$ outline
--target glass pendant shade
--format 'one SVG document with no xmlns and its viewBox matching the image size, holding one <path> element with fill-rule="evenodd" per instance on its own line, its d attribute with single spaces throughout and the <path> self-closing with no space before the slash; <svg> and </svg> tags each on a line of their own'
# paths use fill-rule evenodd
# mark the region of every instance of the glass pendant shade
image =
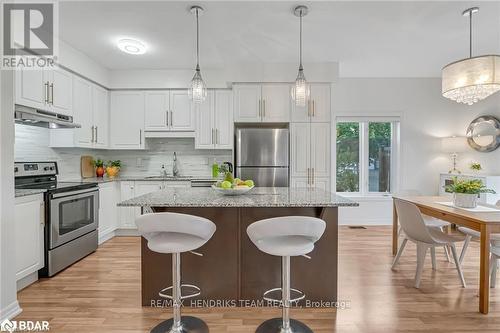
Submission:
<svg viewBox="0 0 500 333">
<path fill-rule="evenodd" d="M 464 59 L 450 64 L 446 66 L 442 69 L 442 95 L 445 97 L 460 103 L 471 105 L 499 91 L 500 91 L 500 55 L 486 55 Z"/>
<path fill-rule="evenodd" d="M 297 77 L 291 91 L 292 98 L 295 102 L 295 105 L 301 107 L 305 107 L 310 96 L 310 87 L 306 79 L 302 69 L 299 69 Z"/>
<path fill-rule="evenodd" d="M 191 84 L 188 91 L 189 98 L 195 103 L 201 103 L 206 99 L 207 95 L 207 88 L 205 82 L 204 82 L 200 71 L 198 67 L 191 81 Z"/>
</svg>

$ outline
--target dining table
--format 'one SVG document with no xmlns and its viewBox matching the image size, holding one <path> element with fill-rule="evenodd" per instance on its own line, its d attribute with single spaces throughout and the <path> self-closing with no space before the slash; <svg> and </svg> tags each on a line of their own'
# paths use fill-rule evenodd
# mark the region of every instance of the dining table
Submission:
<svg viewBox="0 0 500 333">
<path fill-rule="evenodd" d="M 396 255 L 398 247 L 398 216 L 394 202 L 397 200 L 401 200 L 415 204 L 422 214 L 440 219 L 456 225 L 466 227 L 480 232 L 480 258 L 479 287 L 479 312 L 485 314 L 489 312 L 490 265 L 489 261 L 490 255 L 490 237 L 491 233 L 500 233 L 500 210 L 497 206 L 480 203 L 477 209 L 460 208 L 453 205 L 451 197 L 437 196 L 393 196 L 393 219 L 392 242 L 392 254 Z"/>
</svg>

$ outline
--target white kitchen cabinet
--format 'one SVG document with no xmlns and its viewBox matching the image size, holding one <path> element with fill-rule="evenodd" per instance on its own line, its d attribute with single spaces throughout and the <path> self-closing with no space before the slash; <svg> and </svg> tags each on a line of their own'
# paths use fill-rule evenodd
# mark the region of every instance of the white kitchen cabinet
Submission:
<svg viewBox="0 0 500 333">
<path fill-rule="evenodd" d="M 137 215 L 136 210 L 137 212 L 137 207 L 119 207 L 118 210 L 119 221 L 118 226 L 121 229 L 136 229 L 135 223 L 135 219 Z M 122 201 L 130 199 L 135 197 L 135 181 L 120 181 L 120 200 Z"/>
<path fill-rule="evenodd" d="M 306 177 L 291 177 L 290 187 L 295 188 L 307 188 L 309 187 L 308 182 L 308 178 Z"/>
<path fill-rule="evenodd" d="M 233 86 L 234 92 L 234 116 L 235 122 L 290 122 L 290 116 L 291 101 L 290 92 L 291 85 L 282 83 L 266 83 L 262 84 L 236 84 Z"/>
<path fill-rule="evenodd" d="M 170 128 L 169 118 L 170 114 L 170 91 L 146 91 L 145 94 L 145 131 L 168 131 Z"/>
<path fill-rule="evenodd" d="M 234 129 L 232 106 L 232 92 L 229 90 L 212 90 L 208 92 L 207 98 L 204 102 L 196 107 L 196 122 L 195 149 L 233 149 L 233 127 Z"/>
<path fill-rule="evenodd" d="M 193 103 L 189 100 L 188 91 L 186 90 L 172 90 L 170 93 L 170 115 L 169 119 L 170 123 L 170 131 L 195 131 L 195 111 Z"/>
<path fill-rule="evenodd" d="M 318 187 L 328 189 L 330 176 L 330 123 L 292 123 L 290 128 L 291 138 L 291 167 L 292 187 L 294 183 L 302 185 L 305 178 L 307 187 Z"/>
<path fill-rule="evenodd" d="M 109 147 L 109 95 L 107 90 L 85 79 L 73 75 L 72 89 L 73 87 L 72 99 L 73 121 L 81 126 L 80 128 L 68 129 L 55 129 L 50 131 L 50 147 L 76 147 L 104 149 Z"/>
<path fill-rule="evenodd" d="M 110 125 L 110 147 L 114 149 L 144 149 L 144 135 L 145 109 L 144 92 L 138 91 L 111 91 Z"/>
<path fill-rule="evenodd" d="M 191 187 L 191 182 L 189 181 L 173 181 L 169 180 L 164 182 L 163 186 L 164 190 L 166 188 L 187 188 Z"/>
<path fill-rule="evenodd" d="M 99 184 L 99 223 L 98 230 L 99 244 L 107 240 L 112 237 L 115 230 L 117 226 L 117 212 L 118 194 L 116 190 L 116 182 L 108 182 Z"/>
<path fill-rule="evenodd" d="M 136 181 L 135 184 L 135 196 L 139 196 L 153 192 L 163 189 L 163 181 Z"/>
<path fill-rule="evenodd" d="M 15 103 L 18 104 L 38 109 L 66 115 L 72 115 L 72 86 L 73 74 L 60 68 L 56 67 L 52 69 L 34 70 L 20 70 L 16 71 L 16 94 Z"/>
<path fill-rule="evenodd" d="M 15 198 L 15 239 L 16 247 L 15 251 L 16 277 L 17 282 L 31 274 L 35 273 L 40 269 L 44 267 L 44 228 L 45 222 L 43 194 L 26 196 Z"/>
<path fill-rule="evenodd" d="M 292 122 L 330 122 L 331 116 L 331 88 L 330 84 L 320 83 L 314 83 L 310 85 L 310 97 L 306 107 L 298 107 L 292 102 L 292 111 L 291 116 Z"/>
</svg>

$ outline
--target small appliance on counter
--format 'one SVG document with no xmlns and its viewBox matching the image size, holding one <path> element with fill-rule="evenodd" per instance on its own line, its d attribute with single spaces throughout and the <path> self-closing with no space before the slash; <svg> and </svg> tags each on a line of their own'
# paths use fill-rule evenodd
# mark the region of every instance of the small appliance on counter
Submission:
<svg viewBox="0 0 500 333">
<path fill-rule="evenodd" d="M 98 226 L 99 194 L 97 183 L 69 182 L 57 182 L 58 167 L 56 162 L 16 162 L 14 168 L 16 189 L 45 189 L 44 199 L 45 203 L 45 240 L 44 244 L 45 250 L 45 267 L 38 272 L 40 276 L 52 276 L 96 250 L 98 245 L 98 235 L 97 230 Z"/>
<path fill-rule="evenodd" d="M 252 179 L 257 187 L 289 187 L 289 128 L 250 127 L 252 128 L 240 128 L 236 130 L 236 177 L 243 179 Z"/>
</svg>

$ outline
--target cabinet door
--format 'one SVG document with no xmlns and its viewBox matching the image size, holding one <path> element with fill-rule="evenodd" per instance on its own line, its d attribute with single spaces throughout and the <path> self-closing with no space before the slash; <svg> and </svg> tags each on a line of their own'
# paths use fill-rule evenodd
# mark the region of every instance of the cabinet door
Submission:
<svg viewBox="0 0 500 333">
<path fill-rule="evenodd" d="M 290 128 L 291 140 L 291 177 L 308 177 L 308 168 L 310 167 L 309 160 L 310 162 L 311 132 L 310 123 L 293 123 Z"/>
<path fill-rule="evenodd" d="M 190 102 L 187 90 L 172 90 L 170 93 L 170 109 L 171 111 L 169 119 L 170 123 L 170 131 L 195 131 L 195 106 Z"/>
<path fill-rule="evenodd" d="M 311 123 L 311 168 L 314 168 L 313 173 L 314 177 L 330 177 L 330 143 L 331 139 L 330 134 L 330 123 Z"/>
<path fill-rule="evenodd" d="M 136 207 L 119 207 L 119 228 L 127 229 L 136 228 L 135 223 L 135 219 L 137 215 L 136 213 L 137 209 Z M 120 181 L 120 197 L 122 201 L 130 199 L 135 196 L 135 185 L 133 181 Z"/>
<path fill-rule="evenodd" d="M 163 188 L 163 182 L 161 181 L 136 181 L 135 184 L 135 196 L 139 196 L 153 192 L 160 190 Z"/>
<path fill-rule="evenodd" d="M 314 188 L 320 189 L 326 191 L 331 191 L 330 185 L 330 181 L 328 177 L 314 177 L 313 181 L 312 182 L 311 187 Z"/>
<path fill-rule="evenodd" d="M 16 279 L 19 280 L 35 272 L 44 267 L 44 209 L 43 200 L 41 195 L 31 196 L 16 198 L 15 211 L 15 236 L 16 250 L 15 254 L 16 260 Z"/>
<path fill-rule="evenodd" d="M 109 95 L 107 90 L 100 87 L 96 85 L 92 85 L 92 90 L 93 114 L 93 123 L 95 127 L 94 132 L 95 130 L 94 145 L 97 148 L 107 148 L 109 145 Z"/>
<path fill-rule="evenodd" d="M 117 217 L 116 214 L 117 210 L 116 203 L 115 183 L 113 182 L 99 184 L 99 225 L 98 229 L 99 239 L 110 237 L 108 235 L 116 229 L 116 222 Z"/>
<path fill-rule="evenodd" d="M 58 113 L 68 115 L 73 115 L 72 106 L 72 95 L 73 91 L 72 87 L 73 79 L 73 75 L 69 72 L 59 68 L 55 68 L 46 72 L 50 74 L 49 93 L 50 91 L 49 97 L 51 105 L 51 110 Z"/>
<path fill-rule="evenodd" d="M 291 101 L 290 94 L 290 85 L 286 84 L 262 84 L 262 120 L 265 122 L 289 122 L 290 118 Z"/>
<path fill-rule="evenodd" d="M 169 129 L 169 124 L 168 120 L 169 114 L 170 96 L 169 91 L 149 91 L 145 93 L 145 131 L 165 131 Z"/>
<path fill-rule="evenodd" d="M 206 100 L 202 103 L 195 106 L 196 119 L 195 140 L 195 149 L 214 149 L 215 145 L 214 131 L 215 113 L 214 105 L 215 101 L 214 96 L 214 91 L 209 91 Z"/>
<path fill-rule="evenodd" d="M 234 140 L 233 136 L 234 126 L 232 105 L 233 107 L 232 98 L 232 92 L 229 90 L 217 90 L 215 93 L 215 118 L 216 138 L 216 142 L 215 149 L 233 149 L 233 144 Z"/>
<path fill-rule="evenodd" d="M 310 105 L 311 109 L 311 122 L 329 122 L 331 118 L 331 97 L 330 99 L 331 88 L 330 84 L 311 84 L 311 95 L 310 99 L 311 103 Z"/>
<path fill-rule="evenodd" d="M 15 94 L 15 103 L 17 104 L 44 110 L 48 110 L 47 98 L 48 88 L 48 83 L 44 79 L 44 70 L 17 70 L 15 76 L 15 85 L 16 89 Z"/>
<path fill-rule="evenodd" d="M 81 128 L 75 129 L 74 136 L 75 145 L 81 147 L 92 147 L 94 139 L 92 93 L 92 83 L 76 76 L 73 76 L 73 112 L 74 122 L 80 124 Z"/>
<path fill-rule="evenodd" d="M 113 91 L 111 95 L 110 124 L 110 138 L 111 146 L 116 149 L 144 149 L 144 93 L 139 91 Z"/>
<path fill-rule="evenodd" d="M 306 188 L 309 186 L 307 177 L 292 177 L 291 180 L 291 186 L 289 187 L 296 188 Z"/>
<path fill-rule="evenodd" d="M 261 109 L 260 105 L 261 99 L 261 85 L 257 84 L 242 84 L 240 85 L 234 85 L 233 88 L 234 93 L 233 97 L 234 119 L 235 122 L 261 122 Z"/>
<path fill-rule="evenodd" d="M 190 188 L 191 186 L 191 182 L 189 181 L 173 181 L 167 180 L 164 185 L 165 188 Z"/>
</svg>

